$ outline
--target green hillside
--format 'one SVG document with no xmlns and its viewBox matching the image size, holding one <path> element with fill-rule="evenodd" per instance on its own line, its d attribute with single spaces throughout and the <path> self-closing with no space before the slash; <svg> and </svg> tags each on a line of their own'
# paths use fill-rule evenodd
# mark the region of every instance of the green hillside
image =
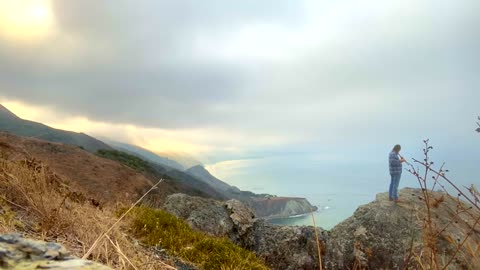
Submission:
<svg viewBox="0 0 480 270">
<path fill-rule="evenodd" d="M 110 146 L 94 138 L 83 133 L 78 133 L 52 128 L 43 124 L 22 119 L 18 117 L 0 104 L 0 131 L 8 132 L 18 136 L 36 138 L 48 141 L 74 145 L 81 147 L 90 152 L 95 152 L 102 149 L 112 149 Z"/>
</svg>

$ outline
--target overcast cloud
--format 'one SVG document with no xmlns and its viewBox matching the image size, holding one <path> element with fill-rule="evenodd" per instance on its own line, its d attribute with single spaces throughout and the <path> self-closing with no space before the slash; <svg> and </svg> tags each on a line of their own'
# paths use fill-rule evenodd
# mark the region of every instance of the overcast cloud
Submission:
<svg viewBox="0 0 480 270">
<path fill-rule="evenodd" d="M 211 138 L 202 142 L 215 145 L 215 134 L 225 133 L 232 135 L 232 141 L 217 137 L 225 149 L 229 144 L 242 146 L 246 152 L 255 153 L 259 151 L 256 139 L 277 138 L 278 147 L 307 149 L 314 144 L 320 149 L 328 148 L 331 143 L 378 143 L 388 143 L 405 140 L 415 141 L 437 133 L 445 143 L 455 136 L 473 131 L 480 98 L 480 27 L 480 1 L 353 1 L 289 1 L 285 0 L 243 1 L 206 0 L 202 1 L 44 1 L 53 18 L 49 33 L 32 41 L 19 40 L 0 31 L 0 98 L 53 108 L 57 114 L 88 118 L 93 121 L 175 131 L 192 129 L 210 131 Z M 248 144 L 254 145 L 257 149 L 248 149 Z"/>
</svg>

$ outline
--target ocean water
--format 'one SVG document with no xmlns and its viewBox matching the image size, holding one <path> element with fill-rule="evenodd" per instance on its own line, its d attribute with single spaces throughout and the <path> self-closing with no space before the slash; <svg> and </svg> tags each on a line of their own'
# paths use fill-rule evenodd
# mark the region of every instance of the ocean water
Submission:
<svg viewBox="0 0 480 270">
<path fill-rule="evenodd" d="M 330 229 L 352 215 L 359 206 L 373 201 L 377 193 L 388 192 L 390 177 L 388 170 L 387 153 L 379 154 L 377 159 L 362 160 L 330 159 L 313 155 L 279 156 L 264 158 L 225 161 L 205 166 L 213 175 L 243 190 L 248 190 L 258 193 L 266 193 L 284 196 L 304 197 L 320 209 L 313 214 L 317 225 L 325 229 Z M 477 171 L 479 160 L 477 155 L 475 158 L 465 159 L 461 157 L 453 158 L 449 167 L 451 176 L 459 186 L 480 183 L 471 173 Z M 311 214 L 305 216 L 274 220 L 271 223 L 289 225 L 313 225 Z M 400 187 L 418 187 L 418 180 L 409 173 L 405 171 L 402 175 Z"/>
<path fill-rule="evenodd" d="M 325 229 L 330 229 L 353 214 L 358 205 L 367 203 L 374 199 L 370 194 L 357 194 L 346 196 L 323 194 L 303 194 L 311 203 L 319 208 L 313 215 L 316 225 Z M 287 218 L 275 219 L 269 221 L 274 224 L 285 225 L 313 225 L 313 221 L 311 213 L 304 215 Z"/>
</svg>

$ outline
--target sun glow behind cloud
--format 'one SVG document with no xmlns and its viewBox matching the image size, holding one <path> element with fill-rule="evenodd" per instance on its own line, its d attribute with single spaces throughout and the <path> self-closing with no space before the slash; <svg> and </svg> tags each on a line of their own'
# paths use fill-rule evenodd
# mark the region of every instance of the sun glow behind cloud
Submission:
<svg viewBox="0 0 480 270">
<path fill-rule="evenodd" d="M 134 144 L 151 150 L 155 152 L 182 152 L 196 154 L 208 152 L 209 147 L 205 145 L 199 145 L 188 141 L 188 133 L 193 134 L 193 131 L 176 131 L 138 127 L 133 125 L 107 123 L 89 120 L 88 118 L 75 116 L 66 116 L 60 117 L 50 108 L 35 106 L 31 106 L 19 102 L 5 101 L 1 103 L 20 118 L 34 121 L 42 123 L 58 129 L 87 133 L 96 136 L 103 136 L 111 139 Z"/>
<path fill-rule="evenodd" d="M 54 24 L 54 14 L 53 16 L 51 1 L 47 0 L 18 0 L 14 1 L 6 0 L 0 0 L 0 34 L 10 39 L 21 41 L 34 41 L 48 36 L 52 31 Z"/>
<path fill-rule="evenodd" d="M 19 117 L 23 119 L 39 122 L 58 129 L 81 132 L 97 137 L 105 137 L 109 139 L 133 144 L 150 150 L 157 153 L 171 154 L 180 153 L 186 154 L 205 163 L 210 163 L 208 157 L 214 153 L 219 152 L 226 154 L 243 154 L 241 141 L 246 143 L 247 139 L 244 135 L 220 130 L 204 129 L 171 129 L 149 128 L 128 124 L 110 123 L 98 121 L 94 121 L 85 117 L 65 114 L 61 114 L 55 109 L 50 107 L 34 106 L 20 102 L 0 99 L 0 103 Z M 279 143 L 279 138 L 266 137 L 258 139 L 262 144 L 275 143 Z"/>
</svg>

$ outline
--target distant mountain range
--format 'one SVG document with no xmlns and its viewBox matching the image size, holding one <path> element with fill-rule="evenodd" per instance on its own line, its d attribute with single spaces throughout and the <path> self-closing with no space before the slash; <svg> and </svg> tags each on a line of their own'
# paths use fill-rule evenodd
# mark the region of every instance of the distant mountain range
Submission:
<svg viewBox="0 0 480 270">
<path fill-rule="evenodd" d="M 188 174 L 212 186 L 215 186 L 216 188 L 226 192 L 232 192 L 237 193 L 241 191 L 239 189 L 224 182 L 218 179 L 212 175 L 202 166 L 201 165 L 197 165 L 197 166 L 192 167 L 185 171 Z"/>
<path fill-rule="evenodd" d="M 137 194 L 156 179 L 163 178 L 167 179 L 159 200 L 172 193 L 183 193 L 220 200 L 237 199 L 250 205 L 256 212 L 258 216 L 275 216 L 279 217 L 310 212 L 313 207 L 307 202 L 298 203 L 299 198 L 280 198 L 271 201 L 274 196 L 267 194 L 258 194 L 248 191 L 243 191 L 220 180 L 212 175 L 197 161 L 187 155 L 182 154 L 178 155 L 182 160 L 178 161 L 168 157 L 162 157 L 146 149 L 130 144 L 108 140 L 108 144 L 86 134 L 56 129 L 37 122 L 21 119 L 6 108 L 0 104 L 0 132 L 4 131 L 25 138 L 21 139 L 14 136 L 0 135 L 7 143 L 24 144 L 24 148 L 31 148 L 30 151 L 38 151 L 38 158 L 47 158 L 54 162 L 54 155 L 56 162 L 49 165 L 74 179 L 81 180 L 80 186 L 86 185 L 85 189 L 94 194 L 110 193 L 109 188 L 126 193 L 133 192 L 129 189 L 134 186 Z M 98 168 L 106 165 L 87 155 L 81 148 L 100 157 L 109 159 L 127 166 L 143 175 L 147 178 L 140 181 L 143 177 L 139 175 L 132 176 L 132 172 L 114 169 L 130 177 L 133 186 L 123 188 L 112 186 L 107 183 L 97 183 L 97 181 L 104 181 L 107 176 L 112 178 L 111 182 L 123 181 L 114 177 L 115 173 L 105 170 L 103 178 L 90 167 L 86 171 L 80 167 L 91 166 Z M 67 147 L 43 144 L 39 140 L 76 146 L 78 151 L 73 151 Z M 70 154 L 60 158 L 55 156 L 57 151 Z M 80 164 L 78 160 L 89 160 L 88 165 Z M 294 210 L 290 207 L 292 203 L 296 204 Z M 96 190 L 100 185 L 102 190 Z M 94 174 L 88 174 L 91 170 Z"/>
<path fill-rule="evenodd" d="M 106 142 L 111 146 L 117 149 L 139 157 L 151 162 L 167 166 L 179 170 L 183 171 L 186 169 L 183 165 L 176 161 L 167 157 L 163 157 L 156 154 L 148 150 L 141 147 L 125 143 L 115 141 L 108 139 L 102 139 Z"/>
<path fill-rule="evenodd" d="M 15 115 L 2 105 L 0 103 L 0 130 L 5 131 L 20 136 L 40 139 L 52 142 L 58 142 L 66 144 L 78 146 L 90 152 L 94 153 L 101 149 L 113 149 L 112 147 L 94 138 L 83 133 L 79 133 L 52 128 L 43 124 L 22 119 Z"/>
</svg>

